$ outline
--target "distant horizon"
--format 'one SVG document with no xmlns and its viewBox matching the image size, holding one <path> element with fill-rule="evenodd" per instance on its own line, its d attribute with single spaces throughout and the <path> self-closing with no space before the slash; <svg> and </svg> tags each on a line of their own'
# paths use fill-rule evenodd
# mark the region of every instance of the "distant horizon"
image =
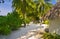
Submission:
<svg viewBox="0 0 60 39">
<path fill-rule="evenodd" d="M 10 0 L 6 0 L 5 3 L 1 3 L 0 6 L 0 15 L 7 15 L 8 12 L 12 12 L 12 0 L 8 1 Z M 56 0 L 52 0 L 51 4 L 52 2 L 52 4 L 56 4 Z"/>
</svg>

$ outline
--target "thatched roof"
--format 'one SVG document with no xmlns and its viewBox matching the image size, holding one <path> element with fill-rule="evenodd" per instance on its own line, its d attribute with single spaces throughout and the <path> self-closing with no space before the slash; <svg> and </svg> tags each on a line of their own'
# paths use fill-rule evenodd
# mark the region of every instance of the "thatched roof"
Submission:
<svg viewBox="0 0 60 39">
<path fill-rule="evenodd" d="M 60 17 L 60 2 L 57 2 L 47 14 L 46 17 L 50 19 L 54 19 L 55 18 Z"/>
</svg>

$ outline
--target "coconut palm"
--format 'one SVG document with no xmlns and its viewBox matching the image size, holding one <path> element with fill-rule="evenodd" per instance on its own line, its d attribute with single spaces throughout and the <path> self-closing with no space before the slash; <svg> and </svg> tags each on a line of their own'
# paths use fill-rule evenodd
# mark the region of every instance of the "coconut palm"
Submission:
<svg viewBox="0 0 60 39">
<path fill-rule="evenodd" d="M 20 13 L 20 17 L 23 17 L 21 18 L 25 21 L 23 21 L 25 25 L 23 26 L 27 26 L 26 25 L 25 19 L 28 18 L 32 19 L 30 20 L 34 19 L 32 20 L 37 20 L 37 18 L 40 19 L 40 16 L 44 16 L 47 12 L 48 11 L 50 10 L 50 4 L 45 2 L 44 0 L 37 0 L 37 2 L 33 0 L 13 0 L 13 1 L 12 5 L 14 9 L 18 12 L 19 15 Z M 49 4 L 49 5 L 48 6 L 48 4 Z"/>
</svg>

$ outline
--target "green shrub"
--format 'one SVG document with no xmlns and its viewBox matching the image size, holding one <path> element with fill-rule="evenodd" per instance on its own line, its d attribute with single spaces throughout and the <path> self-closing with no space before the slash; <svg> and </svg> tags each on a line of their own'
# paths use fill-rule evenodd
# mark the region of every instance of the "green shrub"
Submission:
<svg viewBox="0 0 60 39">
<path fill-rule="evenodd" d="M 60 39 L 60 35 L 59 35 L 55 33 L 51 34 L 52 33 L 45 33 L 43 36 L 44 39 Z"/>
<path fill-rule="evenodd" d="M 11 13 L 6 16 L 0 16 L 0 34 L 4 34 L 5 35 L 9 34 L 12 30 L 15 30 L 21 27 L 22 21 L 21 17 L 18 16 L 20 15 L 16 13 L 18 12 L 14 12 L 12 13 Z"/>
<path fill-rule="evenodd" d="M 44 20 L 43 23 L 45 24 L 49 24 L 49 20 Z"/>
<path fill-rule="evenodd" d="M 5 34 L 6 35 L 11 32 L 11 30 L 7 23 L 7 21 L 6 16 L 0 16 L 0 34 Z"/>
<path fill-rule="evenodd" d="M 8 16 L 8 21 L 7 19 L 8 23 L 8 24 L 12 30 L 15 30 L 19 28 L 20 26 L 21 28 L 22 20 L 23 19 L 17 18 L 16 17 L 12 15 L 13 16 Z"/>
<path fill-rule="evenodd" d="M 5 26 L 1 27 L 0 32 L 0 34 L 7 35 L 11 32 L 11 29 L 7 26 L 3 27 Z"/>
</svg>

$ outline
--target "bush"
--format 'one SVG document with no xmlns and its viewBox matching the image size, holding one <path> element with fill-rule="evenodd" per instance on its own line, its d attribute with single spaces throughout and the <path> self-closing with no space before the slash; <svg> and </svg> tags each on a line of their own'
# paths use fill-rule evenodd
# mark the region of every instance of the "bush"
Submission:
<svg viewBox="0 0 60 39">
<path fill-rule="evenodd" d="M 12 30 L 15 30 L 21 27 L 22 21 L 21 17 L 18 16 L 20 15 L 16 13 L 18 12 L 12 12 L 14 13 L 10 13 L 6 16 L 0 16 L 0 34 L 5 34 L 5 35 L 9 34 Z"/>
<path fill-rule="evenodd" d="M 11 30 L 7 23 L 7 21 L 6 16 L 1 16 L 0 19 L 0 34 L 5 34 L 5 35 L 9 34 Z"/>
<path fill-rule="evenodd" d="M 44 20 L 43 23 L 45 24 L 49 24 L 49 20 Z"/>
<path fill-rule="evenodd" d="M 43 36 L 44 39 L 60 39 L 60 35 L 59 35 L 55 33 L 51 34 L 52 33 L 45 33 Z"/>
<path fill-rule="evenodd" d="M 4 27 L 4 26 L 0 28 L 0 34 L 7 35 L 11 32 L 11 29 L 7 26 Z"/>
<path fill-rule="evenodd" d="M 12 30 L 15 30 L 19 28 L 20 26 L 21 28 L 22 21 L 21 17 L 18 16 L 20 15 L 15 13 L 17 12 L 13 13 L 12 13 L 7 16 L 7 20 L 8 24 Z"/>
</svg>

